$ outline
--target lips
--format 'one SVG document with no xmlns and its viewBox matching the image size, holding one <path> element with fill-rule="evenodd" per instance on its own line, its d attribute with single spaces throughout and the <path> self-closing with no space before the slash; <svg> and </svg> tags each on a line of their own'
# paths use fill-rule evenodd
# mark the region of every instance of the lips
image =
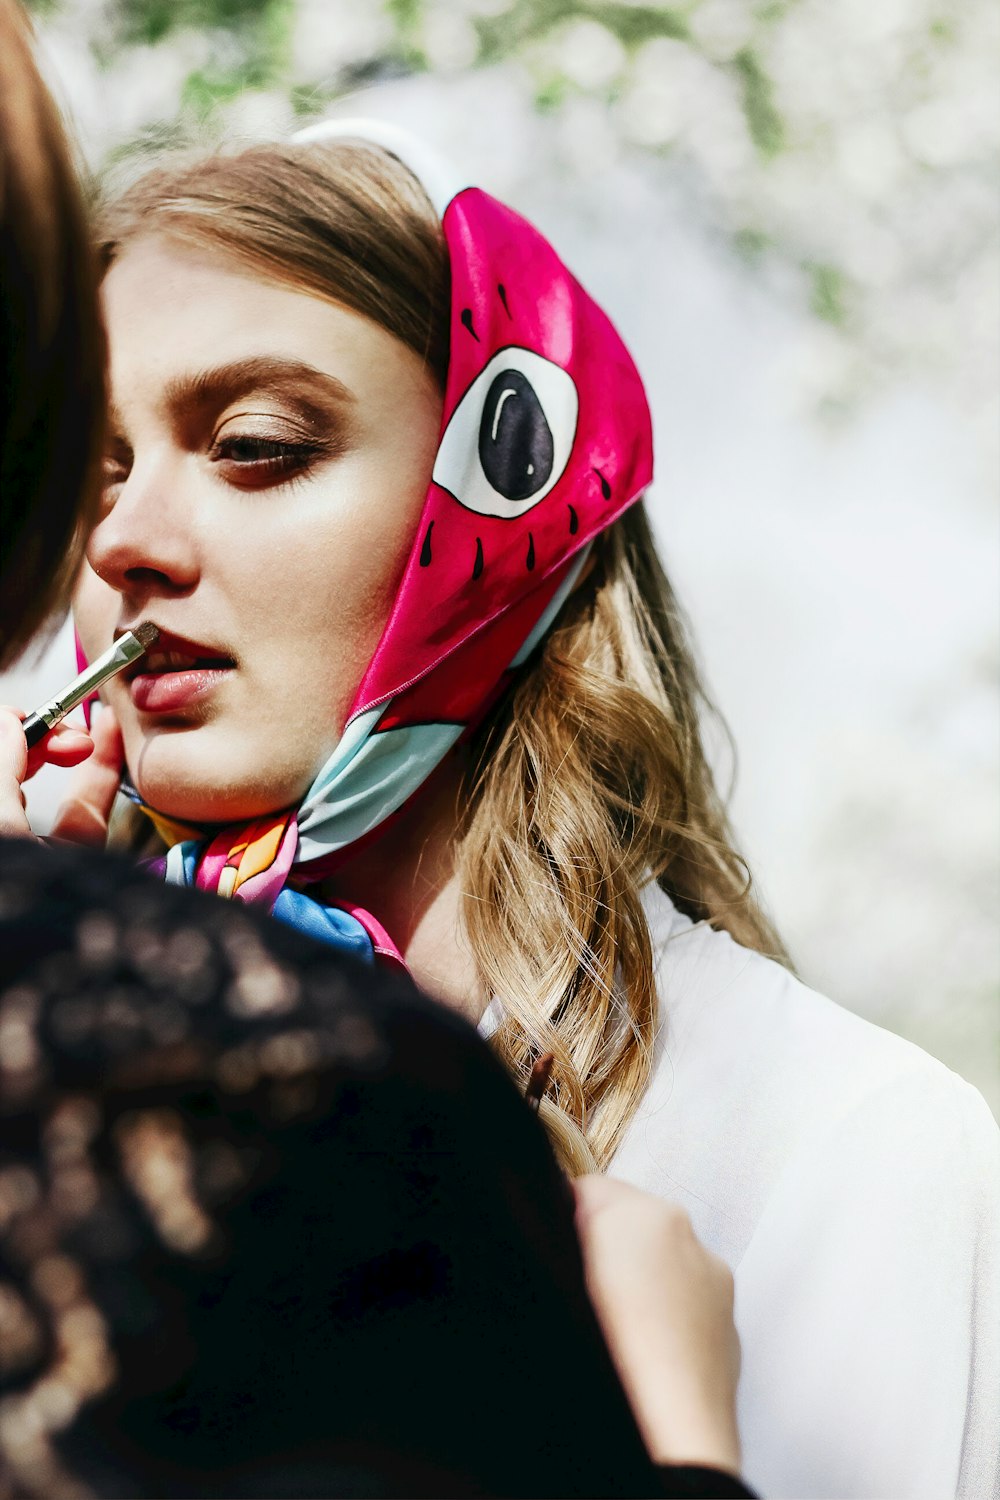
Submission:
<svg viewBox="0 0 1000 1500">
<path fill-rule="evenodd" d="M 157 674 L 188 670 L 200 667 L 216 668 L 222 663 L 220 658 L 207 655 L 174 651 L 167 652 L 157 649 L 148 653 L 139 665 L 139 671 L 144 674 Z M 232 665 L 230 660 L 225 665 Z"/>
<path fill-rule="evenodd" d="M 234 658 L 216 645 L 198 642 L 161 629 L 155 648 L 138 661 L 127 673 L 130 696 L 135 707 L 141 712 L 157 714 L 176 712 L 192 707 L 218 687 L 236 666 Z"/>
</svg>

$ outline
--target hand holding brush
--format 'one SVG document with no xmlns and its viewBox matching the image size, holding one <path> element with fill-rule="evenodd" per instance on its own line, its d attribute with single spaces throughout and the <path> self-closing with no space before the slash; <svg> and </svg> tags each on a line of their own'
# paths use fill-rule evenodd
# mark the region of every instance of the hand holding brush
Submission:
<svg viewBox="0 0 1000 1500">
<path fill-rule="evenodd" d="M 13 708 L 0 708 L 0 835 L 30 837 L 32 833 L 26 814 L 22 785 L 46 763 L 70 768 L 92 757 L 84 783 L 75 787 L 71 801 L 60 810 L 51 836 L 83 843 L 102 843 L 108 811 L 121 764 L 120 731 L 109 712 L 103 715 L 93 737 L 82 729 L 62 723 L 68 713 L 113 676 L 135 662 L 156 643 L 159 633 L 154 625 L 145 623 L 126 633 L 106 652 L 57 694 L 22 721 L 22 715 Z"/>
</svg>

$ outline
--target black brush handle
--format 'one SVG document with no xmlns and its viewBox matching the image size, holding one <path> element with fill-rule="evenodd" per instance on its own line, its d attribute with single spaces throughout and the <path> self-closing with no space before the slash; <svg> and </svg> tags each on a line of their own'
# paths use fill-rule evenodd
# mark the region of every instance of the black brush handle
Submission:
<svg viewBox="0 0 1000 1500">
<path fill-rule="evenodd" d="M 54 726 L 48 725 L 46 721 L 33 712 L 23 721 L 22 726 L 28 747 L 31 748 L 47 735 Z"/>
</svg>

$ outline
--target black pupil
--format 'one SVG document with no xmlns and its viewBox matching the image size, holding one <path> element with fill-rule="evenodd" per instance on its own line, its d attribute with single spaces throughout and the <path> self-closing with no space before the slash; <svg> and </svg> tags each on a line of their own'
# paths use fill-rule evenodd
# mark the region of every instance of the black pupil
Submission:
<svg viewBox="0 0 1000 1500">
<path fill-rule="evenodd" d="M 480 425 L 479 444 L 480 461 L 487 480 L 498 493 L 512 501 L 525 500 L 537 492 L 549 479 L 553 468 L 554 448 L 552 434 L 538 398 L 528 379 L 519 370 L 507 369 L 496 375 L 487 393 Z"/>
</svg>

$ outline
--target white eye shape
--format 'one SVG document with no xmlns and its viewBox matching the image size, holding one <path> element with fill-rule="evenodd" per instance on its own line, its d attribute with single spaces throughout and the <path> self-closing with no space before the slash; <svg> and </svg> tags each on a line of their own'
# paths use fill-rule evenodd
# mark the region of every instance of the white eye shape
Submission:
<svg viewBox="0 0 1000 1500">
<path fill-rule="evenodd" d="M 566 468 L 576 432 L 579 402 L 575 385 L 569 373 L 540 355 L 519 346 L 499 350 L 470 385 L 448 422 L 435 459 L 432 479 L 469 511 L 512 520 L 537 505 L 553 488 Z"/>
</svg>

